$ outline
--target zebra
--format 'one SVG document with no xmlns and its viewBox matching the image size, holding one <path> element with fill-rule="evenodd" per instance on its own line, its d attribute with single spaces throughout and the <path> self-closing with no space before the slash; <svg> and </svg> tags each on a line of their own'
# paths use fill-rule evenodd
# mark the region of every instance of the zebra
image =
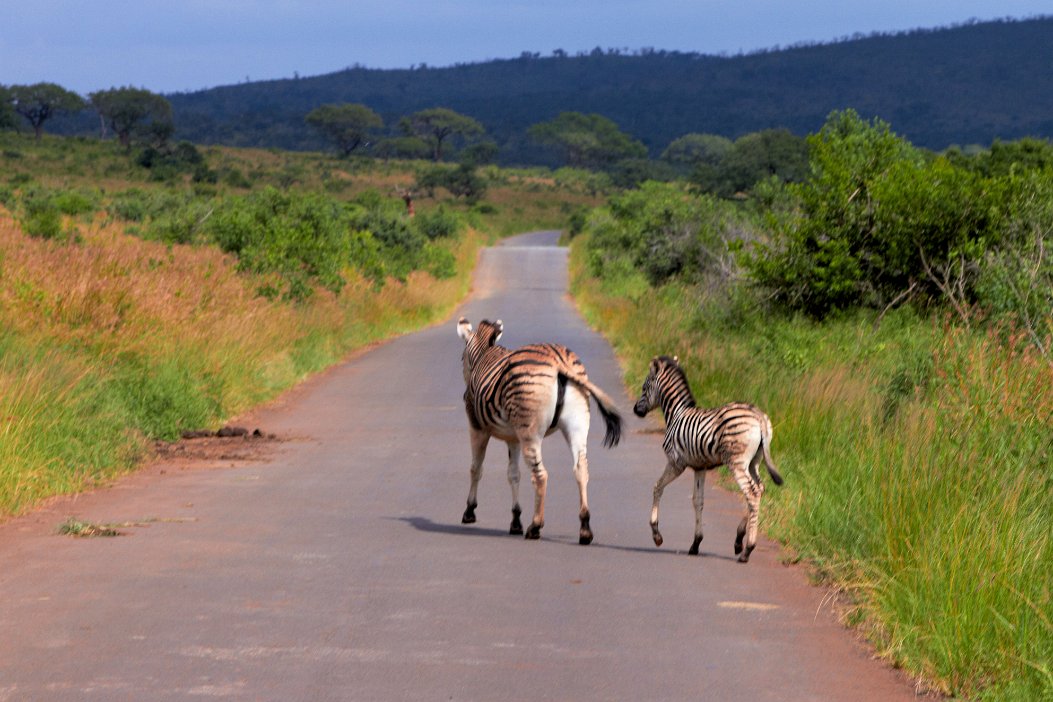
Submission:
<svg viewBox="0 0 1053 702">
<path fill-rule="evenodd" d="M 509 534 L 523 534 L 518 496 L 520 475 L 518 459 L 520 452 L 530 470 L 535 493 L 534 516 L 524 538 L 538 539 L 544 523 L 544 506 L 548 474 L 542 462 L 541 444 L 544 437 L 559 429 L 570 447 L 580 496 L 580 522 L 579 543 L 586 546 L 593 540 L 587 497 L 588 469 L 586 448 L 589 425 L 589 396 L 595 399 L 606 424 L 604 447 L 618 445 L 621 435 L 621 415 L 611 399 L 588 379 L 584 366 L 576 354 L 560 344 L 534 344 L 511 350 L 496 344 L 503 331 L 503 322 L 483 320 L 476 331 L 463 316 L 457 323 L 457 333 L 465 342 L 462 363 L 466 386 L 464 401 L 469 424 L 471 452 L 470 487 L 462 523 L 468 524 L 476 522 L 477 492 L 487 445 L 492 436 L 505 441 L 508 448 L 508 481 L 511 487 L 513 506 Z"/>
<path fill-rule="evenodd" d="M 701 520 L 706 471 L 726 465 L 745 496 L 747 512 L 738 526 L 734 549 L 740 562 L 747 563 L 756 543 L 760 497 L 765 489 L 756 468 L 762 458 L 775 485 L 783 485 L 783 480 L 771 457 L 772 426 L 769 417 L 757 407 L 744 403 L 731 403 L 715 409 L 698 409 L 678 357 L 658 356 L 652 359 L 640 396 L 634 407 L 634 413 L 640 418 L 659 405 L 667 421 L 663 447 L 668 463 L 654 487 L 650 524 L 655 545 L 662 546 L 663 539 L 658 527 L 659 502 L 666 486 L 689 467 L 696 471 L 692 499 L 695 512 L 695 536 L 688 553 L 696 556 L 703 537 Z"/>
</svg>

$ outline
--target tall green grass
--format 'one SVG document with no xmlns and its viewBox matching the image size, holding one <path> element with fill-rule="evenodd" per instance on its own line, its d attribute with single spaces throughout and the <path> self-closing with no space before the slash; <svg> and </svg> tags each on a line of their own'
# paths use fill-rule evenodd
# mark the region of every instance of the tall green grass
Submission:
<svg viewBox="0 0 1053 702">
<path fill-rule="evenodd" d="M 872 312 L 819 324 L 803 319 L 766 318 L 755 312 L 732 313 L 697 288 L 672 283 L 653 290 L 635 273 L 598 280 L 586 277 L 585 240 L 576 240 L 572 257 L 572 289 L 587 319 L 611 338 L 624 365 L 627 386 L 638 389 L 650 357 L 661 352 L 680 355 L 701 405 L 744 399 L 762 406 L 774 419 L 774 456 L 787 481 L 783 489 L 769 489 L 761 509 L 761 525 L 848 595 L 847 620 L 866 631 L 880 653 L 942 692 L 974 699 L 1021 700 L 1053 699 L 1053 606 L 1050 595 L 1053 562 L 1053 367 L 1021 339 L 1004 332 L 971 332 L 899 309 L 879 321 Z"/>
</svg>

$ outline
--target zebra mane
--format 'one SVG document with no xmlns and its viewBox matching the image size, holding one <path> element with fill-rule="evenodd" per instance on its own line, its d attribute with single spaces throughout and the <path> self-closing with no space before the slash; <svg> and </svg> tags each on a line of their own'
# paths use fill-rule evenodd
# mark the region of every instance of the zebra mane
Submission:
<svg viewBox="0 0 1053 702">
<path fill-rule="evenodd" d="M 668 396 L 676 395 L 678 400 L 685 406 L 694 408 L 697 404 L 684 371 L 680 365 L 677 357 L 663 355 L 656 358 L 663 364 L 666 378 L 662 385 Z"/>
</svg>

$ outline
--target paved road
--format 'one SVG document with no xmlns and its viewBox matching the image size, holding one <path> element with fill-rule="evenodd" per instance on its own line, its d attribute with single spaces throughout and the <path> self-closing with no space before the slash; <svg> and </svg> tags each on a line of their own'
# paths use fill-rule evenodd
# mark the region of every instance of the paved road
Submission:
<svg viewBox="0 0 1053 702">
<path fill-rule="evenodd" d="M 469 458 L 458 340 L 452 321 L 362 353 L 250 418 L 266 430 L 297 439 L 281 445 L 270 461 L 185 470 L 161 464 L 99 492 L 62 502 L 0 526 L 0 702 L 11 700 L 505 700 L 892 700 L 913 698 L 911 685 L 868 655 L 823 604 L 824 592 L 808 586 L 802 571 L 780 565 L 778 547 L 763 540 L 745 567 L 733 561 L 732 544 L 740 510 L 738 498 L 709 485 L 701 557 L 686 556 L 694 528 L 687 477 L 667 489 L 662 518 L 666 547 L 654 549 L 648 524 L 651 488 L 663 465 L 658 435 L 641 433 L 608 344 L 585 326 L 565 297 L 566 251 L 554 246 L 555 234 L 538 232 L 483 251 L 472 297 L 459 312 L 474 320 L 501 317 L 508 347 L 541 340 L 566 343 L 584 359 L 591 378 L 621 402 L 629 432 L 613 452 L 601 448 L 602 424 L 595 409 L 590 444 L 590 505 L 596 542 L 579 547 L 576 493 L 568 452 L 558 433 L 544 442 L 550 477 L 545 530 L 539 543 L 507 535 L 510 503 L 501 444 L 492 444 L 479 495 L 478 524 L 462 527 Z M 155 519 L 116 538 L 77 539 L 54 535 L 54 528 L 70 514 L 100 523 Z"/>
</svg>

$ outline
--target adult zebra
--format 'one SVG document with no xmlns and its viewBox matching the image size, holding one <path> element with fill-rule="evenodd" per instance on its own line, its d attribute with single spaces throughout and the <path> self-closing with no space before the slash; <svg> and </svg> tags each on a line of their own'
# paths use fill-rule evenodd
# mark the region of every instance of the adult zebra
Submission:
<svg viewBox="0 0 1053 702">
<path fill-rule="evenodd" d="M 476 331 L 463 316 L 457 324 L 458 335 L 466 342 L 462 362 L 466 387 L 464 398 L 469 424 L 472 456 L 469 493 L 462 523 L 476 522 L 477 492 L 487 445 L 491 437 L 497 437 L 508 444 L 508 478 L 513 498 L 511 534 L 523 534 L 518 494 L 520 480 L 518 459 L 520 451 L 530 470 L 535 492 L 535 504 L 532 522 L 525 534 L 527 539 L 538 539 L 543 526 L 547 473 L 542 461 L 541 446 L 543 438 L 558 428 L 570 446 L 580 497 L 580 521 L 579 544 L 589 544 L 593 540 L 587 497 L 588 469 L 586 448 L 589 425 L 589 396 L 594 397 L 606 424 L 605 447 L 613 447 L 620 441 L 621 417 L 612 400 L 599 388 L 588 380 L 584 365 L 572 351 L 560 344 L 533 344 L 512 351 L 497 344 L 503 330 L 503 322 L 483 320 Z"/>
<path fill-rule="evenodd" d="M 677 357 L 659 356 L 652 359 L 640 396 L 634 407 L 634 413 L 641 418 L 656 406 L 661 407 L 666 420 L 666 430 L 663 445 L 668 463 L 654 488 L 650 522 L 656 546 L 662 546 L 663 539 L 658 527 L 659 503 L 665 487 L 689 467 L 695 471 L 693 499 L 696 521 L 694 541 L 688 553 L 696 555 L 703 536 L 701 520 L 706 471 L 726 464 L 746 498 L 746 513 L 739 525 L 734 548 L 740 562 L 747 563 L 756 543 L 759 505 L 764 488 L 756 468 L 762 457 L 776 486 L 784 483 L 769 454 L 773 428 L 769 417 L 755 406 L 744 403 L 731 403 L 715 409 L 698 408 Z"/>
</svg>

